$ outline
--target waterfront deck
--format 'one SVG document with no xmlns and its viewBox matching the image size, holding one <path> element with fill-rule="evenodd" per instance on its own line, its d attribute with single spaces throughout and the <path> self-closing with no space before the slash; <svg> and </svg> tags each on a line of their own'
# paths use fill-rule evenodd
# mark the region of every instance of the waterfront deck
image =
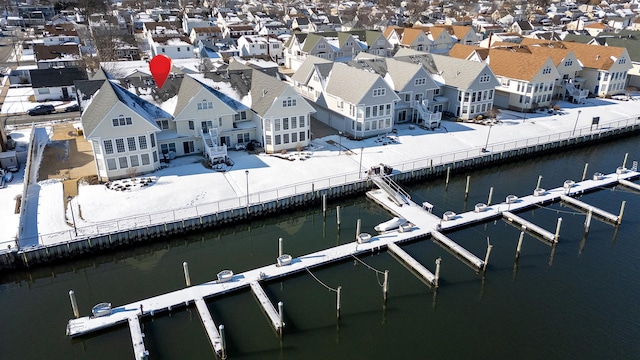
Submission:
<svg viewBox="0 0 640 360">
<path fill-rule="evenodd" d="M 73 337 L 80 336 L 126 322 L 129 322 L 136 359 L 142 353 L 146 354 L 138 318 L 166 311 L 195 302 L 215 351 L 219 354 L 221 342 L 225 339 L 220 339 L 206 306 L 205 299 L 217 296 L 251 286 L 276 330 L 281 330 L 284 325 L 260 283 L 295 273 L 387 247 L 392 247 L 395 254 L 404 253 L 395 244 L 425 237 L 431 235 L 442 243 L 442 232 L 503 216 L 505 212 L 521 210 L 551 202 L 560 200 L 562 194 L 578 194 L 617 184 L 619 180 L 628 180 L 640 176 L 638 172 L 624 171 L 577 183 L 569 188 L 561 187 L 546 191 L 538 191 L 534 194 L 514 201 L 488 206 L 485 211 L 472 211 L 453 216 L 451 219 L 443 220 L 415 203 L 408 201 L 400 206 L 390 198 L 384 190 L 374 190 L 367 193 L 368 197 L 380 204 L 394 215 L 408 220 L 410 225 L 372 237 L 369 242 L 359 243 L 355 241 L 345 244 L 294 258 L 289 265 L 277 266 L 275 259 L 273 264 L 236 274 L 231 280 L 223 282 L 211 281 L 139 301 L 113 308 L 110 315 L 98 317 L 85 316 L 69 320 L 67 327 L 67 335 Z M 460 246 L 452 242 L 446 246 L 479 268 L 485 266 L 484 262 Z M 437 281 L 430 272 L 407 254 L 405 262 L 412 263 L 412 269 L 424 268 L 420 272 L 429 284 Z"/>
</svg>

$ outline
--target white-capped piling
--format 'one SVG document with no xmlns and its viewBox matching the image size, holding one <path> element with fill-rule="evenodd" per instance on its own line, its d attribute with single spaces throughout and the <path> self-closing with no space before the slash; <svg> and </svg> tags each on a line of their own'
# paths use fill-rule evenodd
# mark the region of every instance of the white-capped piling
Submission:
<svg viewBox="0 0 640 360">
<path fill-rule="evenodd" d="M 561 226 L 562 220 L 561 216 L 557 221 L 556 231 L 554 235 L 554 242 L 557 243 L 559 239 L 559 234 Z"/>
<path fill-rule="evenodd" d="M 323 216 L 326 216 L 327 206 L 327 196 L 328 195 L 324 194 L 322 196 L 322 204 Z"/>
<path fill-rule="evenodd" d="M 518 242 L 516 252 L 516 260 L 519 259 L 520 254 L 523 240 L 524 235 L 524 231 L 521 231 L 520 233 Z"/>
<path fill-rule="evenodd" d="M 488 243 L 487 250 L 485 258 L 483 267 L 483 271 L 487 271 L 486 270 L 488 264 L 488 261 L 493 245 L 489 244 Z"/>
<path fill-rule="evenodd" d="M 628 157 L 628 153 L 625 153 L 624 159 L 622 164 L 622 168 L 626 168 L 626 164 Z"/>
<path fill-rule="evenodd" d="M 435 260 L 436 266 L 435 275 L 434 284 L 437 288 L 439 285 L 439 280 L 441 263 L 441 259 L 440 257 Z"/>
<path fill-rule="evenodd" d="M 588 168 L 588 162 L 586 163 L 585 164 L 583 172 L 582 179 L 581 181 L 584 181 L 585 180 Z"/>
<path fill-rule="evenodd" d="M 446 182 L 445 183 L 447 189 L 448 187 L 450 176 L 450 169 L 451 171 L 450 167 L 447 167 L 446 180 Z"/>
<path fill-rule="evenodd" d="M 340 217 L 340 206 L 337 206 L 336 209 L 336 216 L 338 230 L 340 227 L 341 220 Z"/>
<path fill-rule="evenodd" d="M 341 286 L 339 286 L 337 287 L 336 298 L 336 311 L 337 319 L 341 318 L 340 317 L 340 312 L 341 294 Z"/>
<path fill-rule="evenodd" d="M 387 300 L 388 284 L 388 276 L 389 272 L 390 271 L 386 270 L 384 272 L 383 292 L 383 298 L 385 302 Z"/>
<path fill-rule="evenodd" d="M 542 176 L 543 175 L 539 175 L 536 187 L 535 188 L 535 189 L 539 189 L 541 184 Z"/>
<path fill-rule="evenodd" d="M 587 216 L 584 224 L 585 232 L 589 232 L 590 225 L 593 213 L 593 208 L 590 207 L 588 210 Z"/>
<path fill-rule="evenodd" d="M 187 287 L 191 286 L 191 281 L 189 271 L 188 264 L 185 260 L 185 262 L 183 262 L 183 268 L 186 285 Z"/>
<path fill-rule="evenodd" d="M 465 199 L 469 198 L 468 197 L 469 189 L 470 179 L 470 175 L 468 175 L 466 179 L 465 195 Z"/>
<path fill-rule="evenodd" d="M 618 225 L 621 224 L 622 219 L 626 203 L 626 201 L 622 201 L 617 223 Z"/>
<path fill-rule="evenodd" d="M 280 337 L 282 337 L 283 333 L 284 322 L 283 319 L 283 302 L 281 301 L 279 302 L 278 303 L 278 310 L 280 323 L 279 332 Z"/>
<path fill-rule="evenodd" d="M 283 240 L 284 239 L 280 238 L 278 240 L 278 257 L 281 257 L 283 254 Z"/>
<path fill-rule="evenodd" d="M 227 358 L 226 349 L 226 341 L 224 329 L 224 324 L 223 326 L 222 324 L 218 327 L 221 338 L 221 359 L 223 359 L 223 360 Z"/>
<path fill-rule="evenodd" d="M 75 293 L 73 290 L 69 290 L 69 295 L 73 311 L 75 318 L 79 318 L 79 312 L 77 302 L 75 297 Z"/>
<path fill-rule="evenodd" d="M 489 195 L 488 197 L 487 206 L 490 206 L 491 204 L 493 192 L 494 188 L 492 187 L 490 187 Z"/>
<path fill-rule="evenodd" d="M 355 233 L 356 241 L 357 241 L 359 237 L 361 229 L 361 219 L 357 219 L 356 230 L 356 235 Z"/>
</svg>

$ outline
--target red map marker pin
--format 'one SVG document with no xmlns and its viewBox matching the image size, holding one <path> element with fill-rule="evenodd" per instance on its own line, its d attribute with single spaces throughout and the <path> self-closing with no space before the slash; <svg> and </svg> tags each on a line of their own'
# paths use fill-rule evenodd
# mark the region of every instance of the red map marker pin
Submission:
<svg viewBox="0 0 640 360">
<path fill-rule="evenodd" d="M 158 87 L 158 88 L 162 88 L 170 73 L 172 66 L 172 59 L 165 55 L 157 55 L 150 61 L 149 65 L 151 73 Z"/>
</svg>

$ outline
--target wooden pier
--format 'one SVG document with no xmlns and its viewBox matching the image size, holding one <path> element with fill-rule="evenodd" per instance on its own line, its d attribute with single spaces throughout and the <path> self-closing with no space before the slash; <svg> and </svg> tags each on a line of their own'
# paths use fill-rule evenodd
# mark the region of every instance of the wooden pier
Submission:
<svg viewBox="0 0 640 360">
<path fill-rule="evenodd" d="M 289 265 L 279 266 L 275 263 L 237 274 L 229 281 L 221 282 L 216 280 L 188 287 L 139 301 L 113 308 L 111 314 L 99 317 L 87 316 L 69 320 L 67 327 L 67 335 L 73 337 L 80 336 L 126 322 L 129 324 L 136 359 L 147 355 L 139 322 L 141 316 L 153 316 L 158 313 L 195 303 L 215 352 L 219 354 L 223 341 L 217 331 L 206 304 L 205 299 L 250 287 L 276 330 L 280 332 L 285 324 L 259 283 L 286 276 L 312 268 L 351 258 L 355 256 L 386 248 L 401 258 L 422 276 L 427 282 L 437 284 L 438 279 L 414 259 L 408 255 L 395 244 L 425 237 L 429 235 L 479 269 L 487 266 L 484 262 L 445 236 L 440 232 L 505 216 L 514 219 L 519 218 L 511 212 L 521 210 L 551 202 L 559 201 L 567 189 L 561 187 L 547 191 L 539 191 L 532 195 L 513 201 L 492 205 L 481 211 L 471 211 L 443 220 L 403 196 L 403 205 L 397 205 L 397 198 L 391 200 L 386 191 L 381 189 L 369 191 L 367 196 L 380 204 L 394 215 L 408 220 L 409 227 L 402 227 L 371 238 L 369 242 L 361 243 L 355 241 L 313 253 L 293 258 Z M 619 180 L 627 180 L 640 176 L 638 172 L 623 171 L 576 183 L 571 189 L 571 194 L 578 194 L 617 184 Z M 547 239 L 552 239 L 557 235 L 540 228 L 540 232 Z M 532 229 L 534 224 L 527 222 L 527 228 Z"/>
<path fill-rule="evenodd" d="M 436 285 L 436 276 L 432 273 L 416 260 L 398 246 L 398 245 L 392 243 L 388 245 L 388 251 L 395 255 L 399 258 L 408 266 L 414 271 L 418 274 L 430 285 Z"/>
</svg>

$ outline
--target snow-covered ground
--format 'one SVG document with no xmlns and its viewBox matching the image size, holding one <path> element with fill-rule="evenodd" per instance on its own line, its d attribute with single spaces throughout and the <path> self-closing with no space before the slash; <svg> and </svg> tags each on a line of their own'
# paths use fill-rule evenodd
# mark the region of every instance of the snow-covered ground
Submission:
<svg viewBox="0 0 640 360">
<path fill-rule="evenodd" d="M 61 182 L 49 181 L 39 182 L 29 194 L 30 205 L 38 210 L 29 214 L 25 234 L 35 235 L 22 241 L 21 246 L 69 241 L 74 237 L 73 218 L 79 235 L 94 234 L 187 217 L 245 205 L 248 191 L 250 204 L 312 189 L 312 182 L 316 189 L 358 179 L 366 169 L 383 162 L 399 171 L 408 171 L 415 167 L 424 167 L 433 160 L 433 165 L 467 156 L 477 156 L 486 145 L 489 152 L 585 133 L 605 128 L 622 119 L 637 119 L 640 114 L 637 109 L 639 99 L 632 101 L 589 99 L 586 104 L 576 105 L 562 102 L 560 114 L 536 113 L 527 115 L 525 120 L 519 112 L 503 111 L 497 124 L 491 126 L 472 123 L 443 122 L 441 130 L 429 131 L 407 125 L 399 125 L 397 134 L 357 141 L 335 135 L 314 139 L 311 147 L 299 154 L 293 150 L 285 155 L 250 155 L 243 151 L 229 151 L 234 165 L 224 173 L 204 168 L 197 156 L 175 159 L 168 167 L 143 177 L 145 185 L 139 180 L 119 181 L 106 185 L 80 185 L 79 195 L 72 200 L 73 215 L 70 207 L 65 214 L 65 201 Z M 11 215 L 15 203 L 12 199 L 23 190 L 19 173 L 9 188 L 0 189 L 0 246 L 15 237 L 17 224 L 16 215 Z M 590 128 L 593 116 L 600 116 L 600 126 Z M 639 154 L 630 154 L 630 160 L 636 160 Z M 29 139 L 27 134 L 15 140 Z"/>
</svg>

